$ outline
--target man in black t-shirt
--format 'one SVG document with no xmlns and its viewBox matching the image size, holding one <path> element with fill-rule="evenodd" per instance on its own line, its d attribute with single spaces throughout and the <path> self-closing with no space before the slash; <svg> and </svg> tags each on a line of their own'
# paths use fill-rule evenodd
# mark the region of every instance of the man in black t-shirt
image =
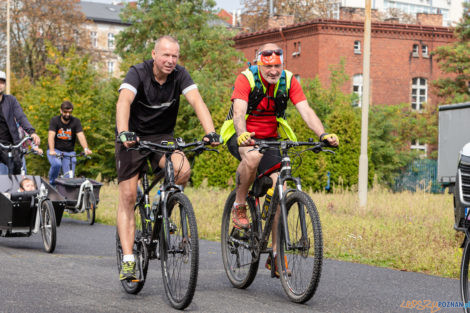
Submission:
<svg viewBox="0 0 470 313">
<path fill-rule="evenodd" d="M 196 113 L 206 134 L 203 138 L 216 146 L 219 142 L 219 137 L 215 132 L 214 126 L 209 112 L 195 84 L 184 67 L 177 64 L 179 53 L 179 45 L 176 39 L 170 36 L 163 36 L 156 41 L 152 54 L 152 59 L 131 67 L 119 89 L 120 93 L 116 108 L 116 118 L 118 137 L 116 141 L 116 163 L 119 187 L 119 201 L 117 217 L 117 227 L 123 250 L 123 262 L 120 276 L 121 280 L 135 280 L 135 259 L 132 251 L 135 229 L 135 225 L 133 209 L 136 198 L 139 175 L 144 170 L 149 157 L 153 168 L 164 168 L 165 160 L 164 154 L 142 154 L 138 151 L 126 149 L 136 144 L 136 136 L 142 140 L 148 140 L 158 143 L 165 140 L 174 141 L 173 132 L 176 122 L 179 106 L 179 97 L 183 94 Z M 174 153 L 171 158 L 174 165 L 176 183 L 180 185 L 186 184 L 190 176 L 190 164 L 183 153 Z"/>
<path fill-rule="evenodd" d="M 77 118 L 72 116 L 73 107 L 72 103 L 68 101 L 64 101 L 61 105 L 60 113 L 62 115 L 53 117 L 50 121 L 48 139 L 49 150 L 47 152 L 48 159 L 51 165 L 49 173 L 49 179 L 51 184 L 55 184 L 55 180 L 58 176 L 62 167 L 63 176 L 73 177 L 76 163 L 76 155 L 74 150 L 76 138 L 77 137 L 87 156 L 93 152 L 88 147 L 87 143 L 80 120 Z M 63 157 L 59 159 L 58 155 Z M 71 169 L 72 173 L 68 173 Z"/>
<path fill-rule="evenodd" d="M 14 144 L 18 144 L 21 140 L 17 124 L 22 127 L 27 134 L 33 139 L 33 143 L 38 146 L 40 142 L 40 138 L 35 132 L 35 130 L 29 122 L 20 105 L 14 96 L 5 94 L 6 82 L 6 73 L 0 70 L 0 142 L 5 145 Z M 7 164 L 8 164 L 8 156 L 6 151 L 0 150 L 0 175 L 5 175 L 9 172 Z M 9 174 L 20 174 L 22 165 L 22 160 L 18 151 L 14 151 L 13 156 L 13 173 Z"/>
</svg>

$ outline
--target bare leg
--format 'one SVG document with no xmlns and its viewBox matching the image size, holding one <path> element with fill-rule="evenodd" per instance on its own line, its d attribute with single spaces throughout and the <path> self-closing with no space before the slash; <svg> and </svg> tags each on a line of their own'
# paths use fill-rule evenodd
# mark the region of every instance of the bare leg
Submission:
<svg viewBox="0 0 470 313">
<path fill-rule="evenodd" d="M 240 147 L 239 150 L 242 160 L 239 164 L 236 174 L 236 179 L 237 189 L 235 202 L 241 204 L 245 204 L 247 195 L 249 188 L 255 179 L 256 175 L 257 168 L 261 159 L 263 155 L 256 151 L 247 152 L 253 147 Z"/>
<path fill-rule="evenodd" d="M 138 174 L 133 177 L 119 183 L 119 200 L 117 216 L 117 228 L 124 255 L 128 255 L 133 254 L 133 250 L 135 230 L 134 205 L 136 200 L 138 176 Z"/>
<path fill-rule="evenodd" d="M 176 184 L 185 186 L 189 180 L 191 174 L 191 170 L 189 162 L 186 157 L 184 153 L 179 151 L 172 154 L 171 159 L 173 163 L 174 172 L 175 178 L 175 182 Z M 159 167 L 164 169 L 165 165 L 165 155 L 159 160 Z"/>
</svg>

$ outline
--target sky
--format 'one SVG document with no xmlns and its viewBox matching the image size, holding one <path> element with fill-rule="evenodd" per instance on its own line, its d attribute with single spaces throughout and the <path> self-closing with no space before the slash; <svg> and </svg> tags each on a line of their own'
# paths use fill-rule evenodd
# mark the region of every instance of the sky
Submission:
<svg viewBox="0 0 470 313">
<path fill-rule="evenodd" d="M 242 9 L 241 0 L 216 0 L 216 8 L 222 8 L 229 12 L 231 12 L 237 9 Z M 83 1 L 96 2 L 107 3 L 116 2 L 116 0 L 85 0 Z"/>
</svg>

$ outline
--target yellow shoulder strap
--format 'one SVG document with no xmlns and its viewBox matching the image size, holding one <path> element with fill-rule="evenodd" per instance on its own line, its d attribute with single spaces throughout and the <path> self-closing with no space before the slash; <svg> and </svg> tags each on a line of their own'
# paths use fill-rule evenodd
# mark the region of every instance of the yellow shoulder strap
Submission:
<svg viewBox="0 0 470 313">
<path fill-rule="evenodd" d="M 242 73 L 248 80 L 250 84 L 251 90 L 253 90 L 255 86 L 255 83 L 253 74 L 250 70 L 249 68 L 242 72 Z"/>
</svg>

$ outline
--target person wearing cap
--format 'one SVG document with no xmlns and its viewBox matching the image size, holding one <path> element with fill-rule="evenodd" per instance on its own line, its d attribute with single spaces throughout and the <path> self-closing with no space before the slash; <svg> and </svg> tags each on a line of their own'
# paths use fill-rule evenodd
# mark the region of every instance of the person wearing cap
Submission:
<svg viewBox="0 0 470 313">
<path fill-rule="evenodd" d="M 32 139 L 34 145 L 38 146 L 40 143 L 40 138 L 36 133 L 34 129 L 28 120 L 15 96 L 5 94 L 6 84 L 6 73 L 0 70 L 0 108 L 1 106 L 0 115 L 0 142 L 5 145 L 12 144 L 16 144 L 20 142 L 20 136 L 17 124 L 21 126 L 24 130 Z M 8 174 L 8 155 L 6 151 L 0 150 L 0 175 L 4 175 Z M 13 173 L 9 174 L 20 174 L 22 165 L 22 158 L 18 155 L 14 154 L 14 166 Z"/>
<path fill-rule="evenodd" d="M 235 202 L 232 211 L 232 220 L 237 228 L 250 228 L 250 223 L 246 214 L 246 199 L 249 188 L 255 179 L 257 170 L 261 173 L 271 168 L 281 161 L 280 151 L 269 150 L 262 154 L 258 151 L 252 150 L 254 139 L 271 140 L 286 139 L 297 141 L 295 135 L 284 118 L 288 100 L 292 102 L 309 128 L 327 144 L 333 146 L 338 146 L 339 140 L 335 134 L 326 134 L 322 123 L 308 103 L 300 84 L 293 75 L 283 67 L 283 51 L 279 46 L 273 43 L 269 43 L 260 47 L 257 54 L 257 65 L 251 66 L 237 77 L 231 99 L 232 106 L 221 130 L 221 135 L 231 154 L 240 161 L 236 174 L 236 185 L 237 189 Z M 278 206 L 272 229 L 273 254 L 276 258 L 277 227 L 280 211 Z M 274 184 L 277 179 L 278 171 L 274 171 L 270 176 Z M 272 260 L 267 260 L 266 267 L 270 269 Z"/>
</svg>

